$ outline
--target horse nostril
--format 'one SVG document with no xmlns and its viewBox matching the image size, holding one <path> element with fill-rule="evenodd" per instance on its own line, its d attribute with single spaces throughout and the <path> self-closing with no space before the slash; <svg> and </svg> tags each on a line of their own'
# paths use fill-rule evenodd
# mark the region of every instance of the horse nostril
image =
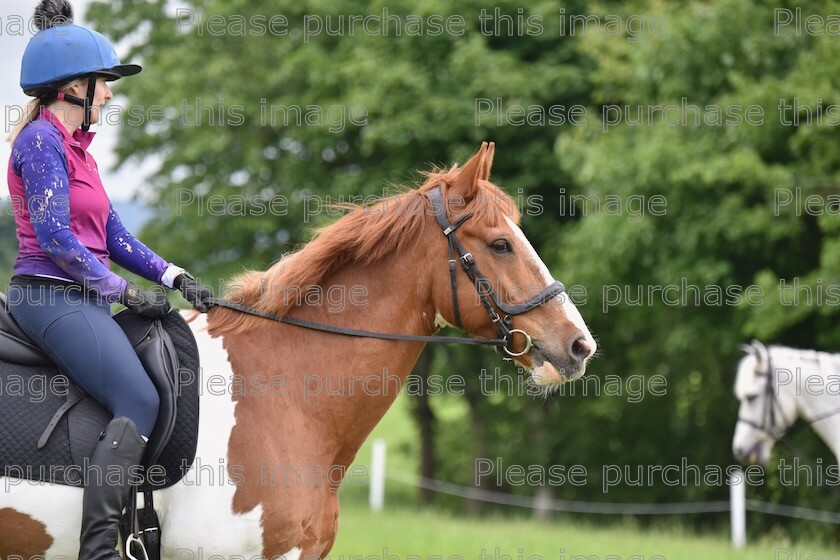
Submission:
<svg viewBox="0 0 840 560">
<path fill-rule="evenodd" d="M 579 337 L 572 342 L 569 351 L 570 356 L 574 361 L 581 362 L 588 358 L 592 353 L 592 349 L 590 345 L 584 337 Z"/>
</svg>

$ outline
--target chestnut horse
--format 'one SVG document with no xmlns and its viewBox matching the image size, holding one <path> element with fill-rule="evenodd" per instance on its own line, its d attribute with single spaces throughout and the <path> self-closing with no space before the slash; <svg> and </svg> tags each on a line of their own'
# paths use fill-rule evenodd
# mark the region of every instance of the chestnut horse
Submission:
<svg viewBox="0 0 840 560">
<path fill-rule="evenodd" d="M 361 445 L 392 404 L 425 343 L 351 337 L 305 329 L 216 306 L 202 316 L 188 310 L 202 362 L 199 437 L 196 459 L 186 477 L 171 487 L 155 491 L 155 508 L 160 518 L 163 558 L 183 560 L 211 555 L 251 557 L 320 558 L 329 552 L 337 535 L 339 508 L 337 489 Z M 428 192 L 439 186 L 445 200 L 447 218 L 454 222 L 468 216 L 457 230 L 461 247 L 470 252 L 497 294 L 509 304 L 523 303 L 555 281 L 518 226 L 519 214 L 511 198 L 489 181 L 494 145 L 485 145 L 461 168 L 429 173 L 423 186 L 364 207 L 357 207 L 318 234 L 312 241 L 264 271 L 249 271 L 230 280 L 227 297 L 256 309 L 342 327 L 428 336 L 456 320 L 447 241 L 432 211 Z M 7 486 L 0 498 L 0 558 L 10 555 L 77 558 L 82 494 L 81 488 L 0 479 Z M 513 328 L 529 333 L 534 345 L 525 351 L 523 339 L 518 341 L 516 362 L 528 370 L 534 384 L 546 390 L 581 376 L 597 346 L 580 315 L 565 294 L 559 294 L 513 317 Z M 462 329 L 477 337 L 496 338 L 497 330 L 471 281 L 458 269 L 456 287 Z M 322 296 L 331 291 L 345 294 L 344 306 Z M 289 286 L 302 287 L 296 298 Z"/>
</svg>

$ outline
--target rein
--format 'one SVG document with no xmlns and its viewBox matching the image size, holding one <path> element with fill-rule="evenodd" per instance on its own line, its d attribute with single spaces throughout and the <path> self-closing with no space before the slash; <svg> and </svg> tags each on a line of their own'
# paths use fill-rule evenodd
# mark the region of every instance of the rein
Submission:
<svg viewBox="0 0 840 560">
<path fill-rule="evenodd" d="M 387 333 L 342 327 L 313 322 L 293 317 L 266 312 L 221 298 L 213 297 L 202 301 L 208 304 L 208 308 L 217 307 L 224 307 L 232 309 L 248 314 L 283 323 L 314 330 L 350 336 L 396 340 L 431 342 L 454 343 L 493 346 L 504 346 L 507 341 L 496 339 L 439 336 L 431 336 Z"/>
<path fill-rule="evenodd" d="M 498 338 L 483 338 L 417 335 L 379 332 L 328 325 L 260 310 L 222 298 L 212 297 L 202 301 L 209 307 L 225 307 L 270 320 L 313 330 L 343 335 L 378 339 L 494 346 L 506 360 L 526 354 L 533 346 L 531 336 L 523 330 L 512 328 L 512 316 L 521 314 L 540 306 L 565 291 L 563 284 L 555 281 L 529 300 L 519 304 L 509 305 L 500 300 L 488 279 L 480 272 L 471 253 L 465 252 L 455 236 L 455 230 L 472 215 L 466 215 L 453 224 L 446 217 L 441 189 L 439 185 L 428 192 L 436 219 L 448 241 L 450 278 L 456 326 L 463 329 L 457 295 L 457 273 L 456 266 L 458 262 L 475 287 L 481 301 L 491 320 L 498 327 Z M 526 342 L 524 349 L 516 353 L 513 347 L 513 336 L 516 332 L 524 335 Z M 496 311 L 494 305 L 506 314 L 503 319 Z"/>
</svg>

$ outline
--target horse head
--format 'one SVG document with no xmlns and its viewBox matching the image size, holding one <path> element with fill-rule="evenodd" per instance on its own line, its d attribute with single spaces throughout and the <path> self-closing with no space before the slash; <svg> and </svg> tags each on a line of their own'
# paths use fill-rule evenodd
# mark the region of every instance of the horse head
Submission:
<svg viewBox="0 0 840 560">
<path fill-rule="evenodd" d="M 797 418 L 798 412 L 795 395 L 788 391 L 783 391 L 775 379 L 775 368 L 771 362 L 769 350 L 761 342 L 753 341 L 751 345 L 742 346 L 747 354 L 739 362 L 734 390 L 735 396 L 740 402 L 738 421 L 732 443 L 733 452 L 738 461 L 744 464 L 754 464 L 765 465 L 769 462 L 772 449 L 776 441 L 780 439 Z"/>
<path fill-rule="evenodd" d="M 584 375 L 588 361 L 596 352 L 596 343 L 577 309 L 560 284 L 556 282 L 519 226 L 519 212 L 512 198 L 489 180 L 495 145 L 486 143 L 460 168 L 454 167 L 447 173 L 441 173 L 423 187 L 427 197 L 435 194 L 445 213 L 445 220 L 437 219 L 437 230 L 451 224 L 455 238 L 455 252 L 441 235 L 437 245 L 434 268 L 433 295 L 438 324 L 455 325 L 476 336 L 492 338 L 500 335 L 499 319 L 507 324 L 510 343 L 504 352 L 531 373 L 534 383 L 548 390 Z M 477 279 L 464 269 L 464 254 L 468 254 L 479 272 Z M 444 263 L 456 261 L 454 275 Z M 499 315 L 494 322 L 494 311 Z"/>
<path fill-rule="evenodd" d="M 494 146 L 485 142 L 463 167 L 427 173 L 427 180 L 415 190 L 381 199 L 368 206 L 350 206 L 350 211 L 336 222 L 321 229 L 313 240 L 264 271 L 247 271 L 229 282 L 230 293 L 238 303 L 280 316 L 293 312 L 318 322 L 329 316 L 330 323 L 403 334 L 422 329 L 424 335 L 448 324 L 503 347 L 502 353 L 530 371 L 534 383 L 547 391 L 582 375 L 597 346 L 592 335 L 560 282 L 556 282 L 519 227 L 519 212 L 513 198 L 489 181 Z M 285 299 L 286 288 L 326 287 L 363 285 L 375 306 L 341 308 L 344 317 L 326 312 L 321 305 Z M 242 333 L 264 325 L 264 319 L 222 308 L 208 322 L 214 336 L 226 333 Z M 410 371 L 413 360 L 393 364 L 389 371 Z M 332 347 L 353 342 L 333 339 Z M 286 338 L 304 334 L 287 332 Z M 385 356 L 369 358 L 382 362 Z M 411 351 L 419 355 L 420 346 Z"/>
</svg>

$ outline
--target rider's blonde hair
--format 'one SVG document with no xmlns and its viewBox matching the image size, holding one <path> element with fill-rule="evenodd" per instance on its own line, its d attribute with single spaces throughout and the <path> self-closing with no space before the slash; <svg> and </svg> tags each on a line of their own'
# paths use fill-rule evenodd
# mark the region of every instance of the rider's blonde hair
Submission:
<svg viewBox="0 0 840 560">
<path fill-rule="evenodd" d="M 6 141 L 13 144 L 20 132 L 30 123 L 38 117 L 41 106 L 46 106 L 43 101 L 43 97 L 38 97 L 31 100 L 24 106 L 21 120 L 17 122 L 11 132 L 6 136 Z M 60 92 L 65 93 L 74 86 L 87 84 L 88 78 L 82 77 L 67 83 L 58 89 Z"/>
</svg>

